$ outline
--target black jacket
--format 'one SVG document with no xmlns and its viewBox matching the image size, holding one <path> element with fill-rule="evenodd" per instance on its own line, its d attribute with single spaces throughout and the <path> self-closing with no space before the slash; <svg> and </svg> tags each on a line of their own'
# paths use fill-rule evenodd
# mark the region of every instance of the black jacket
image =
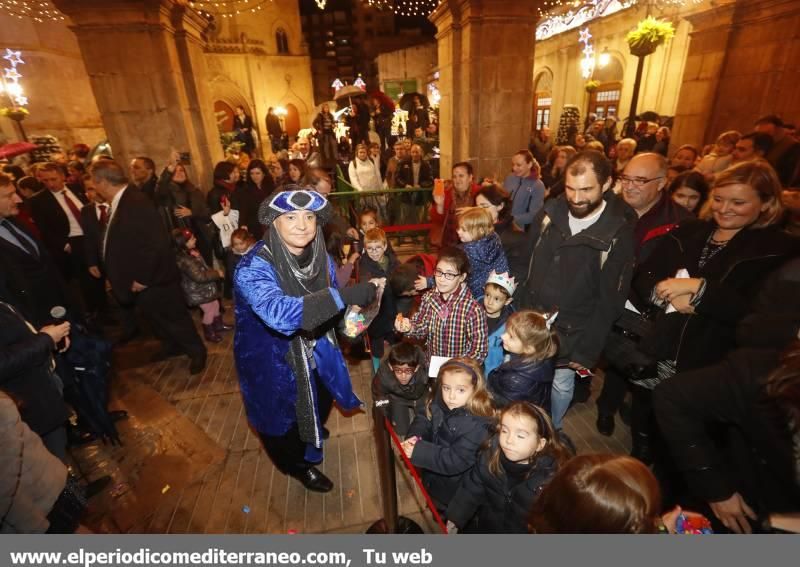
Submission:
<svg viewBox="0 0 800 567">
<path fill-rule="evenodd" d="M 56 265 L 63 273 L 67 273 L 69 258 L 64 249 L 69 242 L 70 223 L 67 215 L 52 192 L 48 190 L 42 190 L 28 200 L 32 216 L 41 234 L 43 242 L 48 249 Z M 72 192 L 80 201 L 85 204 L 80 195 Z M 83 254 L 80 250 L 71 253 Z"/>
<path fill-rule="evenodd" d="M 21 223 L 8 219 L 19 230 L 38 243 L 39 257 L 33 256 L 0 237 L 0 287 L 4 287 L 7 294 L 6 299 L 11 303 L 37 328 L 45 324 L 51 319 L 50 311 L 53 306 L 60 305 L 72 310 L 67 298 L 65 285 L 61 276 L 43 243 L 30 233 Z"/>
<path fill-rule="evenodd" d="M 387 284 L 383 293 L 378 313 L 368 328 L 367 333 L 371 340 L 380 340 L 394 333 L 394 322 L 397 312 L 395 300 L 391 288 L 388 284 L 388 277 L 400 263 L 392 250 L 387 248 L 385 253 L 388 259 L 388 265 L 385 271 L 378 263 L 369 258 L 365 250 L 358 261 L 358 282 L 362 283 L 377 278 L 387 278 Z"/>
<path fill-rule="evenodd" d="M 636 254 L 637 262 L 644 262 L 650 255 L 664 236 L 670 231 L 677 227 L 678 223 L 694 219 L 693 215 L 685 208 L 677 204 L 671 199 L 666 190 L 663 190 L 659 201 L 637 221 L 634 229 L 636 244 Z"/>
<path fill-rule="evenodd" d="M 380 365 L 373 379 L 372 385 L 373 399 L 387 398 L 393 401 L 407 402 L 410 407 L 418 408 L 424 405 L 426 399 L 425 395 L 428 391 L 428 383 L 427 368 L 421 364 L 407 385 L 402 385 L 396 378 L 387 361 Z"/>
<path fill-rule="evenodd" d="M 522 307 L 549 313 L 559 311 L 554 325 L 560 341 L 559 362 L 576 362 L 588 368 L 594 366 L 600 355 L 613 322 L 620 316 L 628 295 L 634 259 L 633 227 L 636 217 L 632 209 L 609 190 L 605 193 L 606 207 L 598 220 L 589 228 L 573 236 L 570 231 L 568 219 L 568 205 L 564 196 L 547 201 L 531 225 L 523 256 L 530 259 L 525 283 L 516 291 Z"/>
<path fill-rule="evenodd" d="M 22 418 L 34 432 L 42 436 L 61 426 L 67 420 L 69 413 L 51 370 L 51 365 L 54 346 L 52 339 L 46 334 L 33 332 L 26 324 L 21 314 L 0 300 L 0 389 L 10 394 L 20 402 L 20 411 Z"/>
<path fill-rule="evenodd" d="M 547 359 L 540 361 L 529 361 L 518 355 L 511 354 L 511 359 L 493 370 L 487 380 L 487 388 L 491 394 L 498 408 L 502 408 L 515 401 L 527 401 L 549 410 L 551 389 L 555 368 L 554 359 Z"/>
<path fill-rule="evenodd" d="M 489 448 L 481 453 L 477 464 L 464 478 L 447 511 L 447 518 L 462 530 L 469 525 L 469 531 L 479 533 L 528 533 L 527 524 L 529 514 L 535 500 L 557 470 L 556 461 L 547 454 L 537 458 L 529 465 L 522 465 L 511 463 L 501 456 L 501 475 L 497 476 L 490 471 L 489 464 L 491 456 L 498 448 L 498 440 L 494 438 Z M 469 523 L 477 512 L 477 521 L 474 525 Z M 509 476 L 509 470 L 515 471 Z"/>
<path fill-rule="evenodd" d="M 251 234 L 253 234 L 257 239 L 261 239 L 265 231 L 258 219 L 258 211 L 260 206 L 264 200 L 270 197 L 275 188 L 273 180 L 269 172 L 265 172 L 265 177 L 261 188 L 254 183 L 250 182 L 240 184 L 234 191 L 231 197 L 231 202 L 232 208 L 239 211 L 239 221 L 238 223 L 240 227 L 246 226 Z"/>
<path fill-rule="evenodd" d="M 153 203 L 156 204 L 156 189 L 158 180 L 155 173 L 146 181 L 140 186 L 136 186 L 141 192 L 150 198 Z"/>
<path fill-rule="evenodd" d="M 778 351 L 774 349 L 740 349 L 731 353 L 722 361 L 714 365 L 681 373 L 661 383 L 654 391 L 654 409 L 661 431 L 671 450 L 674 461 L 695 494 L 706 502 L 723 501 L 737 491 L 760 516 L 772 512 L 796 512 L 800 507 L 800 489 L 796 475 L 796 464 L 788 417 L 775 402 L 766 398 L 764 385 L 769 373 L 778 366 Z M 728 450 L 722 450 L 707 431 L 710 423 L 729 426 Z"/>
<path fill-rule="evenodd" d="M 687 221 L 669 233 L 645 262 L 640 265 L 633 283 L 632 299 L 640 311 L 654 311 L 657 315 L 655 332 L 639 346 L 643 351 L 659 360 L 676 360 L 678 372 L 715 363 L 734 347 L 736 326 L 752 308 L 753 301 L 768 275 L 789 258 L 800 253 L 800 241 L 786 234 L 777 226 L 742 230 L 718 253 L 701 268 L 697 265 L 703 248 L 716 225 L 709 221 Z M 673 277 L 679 268 L 685 268 L 692 277 L 706 278 L 706 289 L 693 315 L 677 313 L 667 314 L 650 304 L 650 295 L 655 285 L 662 280 Z"/>
<path fill-rule="evenodd" d="M 97 205 L 94 203 L 90 203 L 81 208 L 81 226 L 84 233 L 84 249 L 86 260 L 86 265 L 89 267 L 95 266 L 100 267 L 102 264 L 102 246 L 104 233 L 97 215 Z"/>
<path fill-rule="evenodd" d="M 463 475 L 469 471 L 476 463 L 480 446 L 489 435 L 490 419 L 469 414 L 466 408 L 448 409 L 437 394 L 431 405 L 431 417 L 427 417 L 423 403 L 410 427 L 406 439 L 415 436 L 420 438 L 414 448 L 411 459 L 412 464 L 421 469 L 424 483 L 437 508 L 445 511 L 458 489 Z"/>
<path fill-rule="evenodd" d="M 180 278 L 169 236 L 159 223 L 158 213 L 146 196 L 137 191 L 132 187 L 128 187 L 123 194 L 109 224 L 104 262 L 106 275 L 114 294 L 122 303 L 129 304 L 135 298 L 130 288 L 134 280 L 149 287 L 177 283 Z"/>
<path fill-rule="evenodd" d="M 506 221 L 495 224 L 494 229 L 499 234 L 502 245 L 506 255 L 511 276 L 513 276 L 518 284 L 523 280 L 527 271 L 529 258 L 523 256 L 525 246 L 526 236 L 525 232 L 514 223 L 512 218 Z"/>
<path fill-rule="evenodd" d="M 411 157 L 403 160 L 399 163 L 397 172 L 395 176 L 395 186 L 399 188 L 409 188 L 414 187 L 413 178 L 414 180 L 412 162 Z M 420 168 L 417 187 L 433 187 L 434 181 L 431 167 L 429 162 L 423 159 L 420 164 Z"/>
</svg>

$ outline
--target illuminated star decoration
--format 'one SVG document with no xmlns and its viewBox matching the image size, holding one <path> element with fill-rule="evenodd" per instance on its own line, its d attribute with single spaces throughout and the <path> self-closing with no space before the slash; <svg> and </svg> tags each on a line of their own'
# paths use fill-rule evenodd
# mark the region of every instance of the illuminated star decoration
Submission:
<svg viewBox="0 0 800 567">
<path fill-rule="evenodd" d="M 17 66 L 24 64 L 20 51 L 16 51 L 6 48 L 6 55 L 2 58 L 10 63 L 11 67 L 4 67 L 2 71 L 5 82 L 5 92 L 9 95 L 16 106 L 21 107 L 27 105 L 28 99 L 23 94 L 23 89 L 18 80 L 23 76 L 17 71 Z"/>
<path fill-rule="evenodd" d="M 594 68 L 594 49 L 590 42 L 591 36 L 588 26 L 579 32 L 579 42 L 584 44 L 583 52 L 584 56 L 580 62 L 581 68 L 581 74 L 584 79 L 589 79 L 592 75 Z"/>
<path fill-rule="evenodd" d="M 24 64 L 24 62 L 21 58 L 21 51 L 14 51 L 10 49 L 6 48 L 6 55 L 2 58 L 8 61 L 11 65 L 15 67 L 19 64 Z"/>
</svg>

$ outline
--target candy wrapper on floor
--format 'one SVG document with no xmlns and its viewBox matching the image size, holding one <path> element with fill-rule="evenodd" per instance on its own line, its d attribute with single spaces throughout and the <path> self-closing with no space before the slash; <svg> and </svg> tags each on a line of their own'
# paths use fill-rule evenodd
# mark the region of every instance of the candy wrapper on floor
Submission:
<svg viewBox="0 0 800 567">
<path fill-rule="evenodd" d="M 353 339 L 365 332 L 377 315 L 380 308 L 384 288 L 380 285 L 377 289 L 376 298 L 372 303 L 365 307 L 355 306 L 349 306 L 344 315 L 342 333 L 349 338 Z"/>
</svg>

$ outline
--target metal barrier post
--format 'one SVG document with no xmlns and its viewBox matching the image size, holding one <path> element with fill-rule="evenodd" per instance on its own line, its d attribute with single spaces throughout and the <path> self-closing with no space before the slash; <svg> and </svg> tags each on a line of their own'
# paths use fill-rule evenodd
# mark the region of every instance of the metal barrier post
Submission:
<svg viewBox="0 0 800 567">
<path fill-rule="evenodd" d="M 371 525 L 365 533 L 370 534 L 424 533 L 421 527 L 411 519 L 399 515 L 397 495 L 397 489 L 395 459 L 392 449 L 392 440 L 385 424 L 385 413 L 383 408 L 388 404 L 388 400 L 375 400 L 373 410 L 374 433 L 383 507 L 383 518 Z"/>
</svg>

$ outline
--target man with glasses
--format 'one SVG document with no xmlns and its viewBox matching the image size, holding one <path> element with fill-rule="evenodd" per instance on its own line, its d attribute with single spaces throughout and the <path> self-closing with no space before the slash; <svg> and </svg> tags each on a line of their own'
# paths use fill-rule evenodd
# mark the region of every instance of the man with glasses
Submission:
<svg viewBox="0 0 800 567">
<path fill-rule="evenodd" d="M 558 334 L 560 345 L 551 398 L 551 410 L 554 427 L 560 428 L 574 393 L 576 371 L 588 375 L 600 356 L 613 322 L 620 316 L 629 291 L 634 255 L 633 225 L 635 218 L 632 210 L 610 190 L 612 183 L 612 164 L 603 154 L 591 150 L 578 153 L 570 159 L 565 168 L 565 193 L 548 201 L 533 220 L 523 256 L 531 258 L 525 283 L 516 292 L 522 307 L 550 314 L 559 313 L 552 326 Z"/>
<path fill-rule="evenodd" d="M 657 246 L 661 239 L 680 222 L 693 217 L 689 211 L 673 202 L 666 189 L 668 162 L 664 156 L 654 153 L 642 153 L 635 156 L 629 161 L 619 179 L 623 199 L 636 213 L 638 217 L 634 230 L 636 264 L 643 262 Z M 603 389 L 597 401 L 598 406 L 597 429 L 601 434 L 611 436 L 615 428 L 614 416 L 623 404 L 630 372 L 628 366 L 632 359 L 620 353 L 619 348 L 624 343 L 625 347 L 635 348 L 634 343 L 620 337 L 620 333 L 627 337 L 640 327 L 638 314 L 626 308 L 610 334 L 605 354 L 609 365 L 606 371 Z M 634 439 L 635 449 L 639 445 Z"/>
</svg>

